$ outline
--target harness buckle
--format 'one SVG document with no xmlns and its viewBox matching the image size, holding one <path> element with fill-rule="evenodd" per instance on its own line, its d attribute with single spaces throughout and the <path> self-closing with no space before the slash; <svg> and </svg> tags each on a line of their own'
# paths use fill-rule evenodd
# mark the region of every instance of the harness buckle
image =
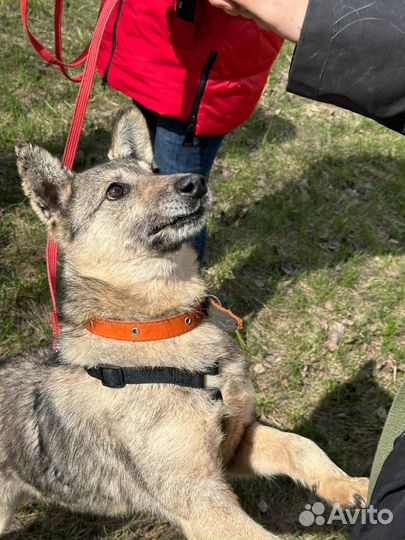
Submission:
<svg viewBox="0 0 405 540">
<path fill-rule="evenodd" d="M 104 386 L 112 388 L 122 388 L 126 386 L 125 377 L 123 369 L 118 366 L 102 365 L 97 367 L 100 371 L 100 379 L 103 385 Z"/>
</svg>

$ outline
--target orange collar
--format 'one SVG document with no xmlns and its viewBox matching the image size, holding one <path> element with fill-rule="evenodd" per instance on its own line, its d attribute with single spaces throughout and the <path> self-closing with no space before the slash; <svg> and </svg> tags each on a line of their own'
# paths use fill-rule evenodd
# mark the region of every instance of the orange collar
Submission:
<svg viewBox="0 0 405 540">
<path fill-rule="evenodd" d="M 85 328 L 90 332 L 94 334 L 105 338 L 133 342 L 141 342 L 162 340 L 179 336 L 192 330 L 202 322 L 207 314 L 207 303 L 201 303 L 192 311 L 184 312 L 171 318 L 149 321 L 137 321 L 125 322 L 110 320 L 91 319 L 85 323 Z M 228 310 L 227 310 L 210 298 L 209 299 L 210 307 L 214 308 L 236 321 L 237 330 L 243 327 L 242 320 Z"/>
</svg>

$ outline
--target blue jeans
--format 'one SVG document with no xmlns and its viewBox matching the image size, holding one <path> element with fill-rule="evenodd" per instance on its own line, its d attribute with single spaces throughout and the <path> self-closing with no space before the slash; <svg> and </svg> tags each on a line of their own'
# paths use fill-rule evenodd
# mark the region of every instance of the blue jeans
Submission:
<svg viewBox="0 0 405 540">
<path fill-rule="evenodd" d="M 145 117 L 150 131 L 156 162 L 162 174 L 172 174 L 189 172 L 203 175 L 208 180 L 213 163 L 224 137 L 220 136 L 206 136 L 194 137 L 194 146 L 184 148 L 183 143 L 188 122 L 170 117 L 160 115 L 136 102 L 136 106 L 141 110 Z M 207 227 L 192 239 L 192 243 L 197 251 L 199 264 L 203 264 L 207 240 Z"/>
</svg>

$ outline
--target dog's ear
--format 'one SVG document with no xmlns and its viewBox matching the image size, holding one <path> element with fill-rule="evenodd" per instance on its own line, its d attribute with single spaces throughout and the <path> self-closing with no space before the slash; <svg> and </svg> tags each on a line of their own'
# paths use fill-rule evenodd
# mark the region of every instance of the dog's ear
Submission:
<svg viewBox="0 0 405 540">
<path fill-rule="evenodd" d="M 137 160 L 140 166 L 148 171 L 156 171 L 157 167 L 154 159 L 152 145 L 148 128 L 146 121 L 142 113 L 134 105 L 120 111 L 115 119 L 113 127 L 111 147 L 108 154 L 110 160 L 121 158 L 130 157 Z"/>
<path fill-rule="evenodd" d="M 22 143 L 16 145 L 15 149 L 17 157 L 17 167 L 22 180 L 23 191 L 30 200 L 32 207 L 42 221 L 51 227 L 56 225 L 66 213 L 67 209 L 72 193 L 72 182 L 75 175 L 64 167 L 58 159 L 54 157 L 48 152 L 40 147 L 29 144 Z"/>
</svg>

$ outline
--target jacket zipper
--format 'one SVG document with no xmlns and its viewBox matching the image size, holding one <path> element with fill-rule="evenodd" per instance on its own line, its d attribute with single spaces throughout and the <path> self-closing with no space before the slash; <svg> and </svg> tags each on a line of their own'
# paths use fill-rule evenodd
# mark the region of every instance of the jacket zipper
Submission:
<svg viewBox="0 0 405 540">
<path fill-rule="evenodd" d="M 185 137 L 183 141 L 183 146 L 188 147 L 193 147 L 193 141 L 195 134 L 198 115 L 199 110 L 202 99 L 204 94 L 208 79 L 209 74 L 217 57 L 217 51 L 211 51 L 207 62 L 202 73 L 200 80 L 199 85 L 193 105 L 191 114 L 189 118 L 189 123 L 186 129 L 186 133 Z"/>
<path fill-rule="evenodd" d="M 124 0 L 120 0 L 119 6 L 116 18 L 114 22 L 113 33 L 112 46 L 111 55 L 102 80 L 102 84 L 103 86 L 107 85 L 109 73 L 111 68 L 117 44 L 117 30 L 119 21 L 121 14 L 123 8 Z"/>
</svg>

